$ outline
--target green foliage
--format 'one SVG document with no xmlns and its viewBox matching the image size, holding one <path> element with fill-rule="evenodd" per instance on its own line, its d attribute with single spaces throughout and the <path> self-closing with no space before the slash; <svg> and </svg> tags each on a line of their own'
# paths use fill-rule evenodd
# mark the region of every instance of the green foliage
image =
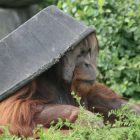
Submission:
<svg viewBox="0 0 140 140">
<path fill-rule="evenodd" d="M 41 0 L 41 2 L 39 4 L 39 9 L 42 9 L 50 5 L 56 5 L 58 1 L 59 0 Z"/>
<path fill-rule="evenodd" d="M 110 112 L 110 116 L 112 113 L 117 115 L 119 119 L 112 125 L 108 123 L 109 124 L 105 125 L 101 122 L 102 118 L 99 114 L 94 114 L 88 113 L 81 105 L 81 111 L 79 115 L 78 119 L 76 123 L 72 124 L 69 121 L 63 122 L 60 118 L 59 121 L 56 125 L 52 125 L 47 132 L 41 127 L 39 126 L 37 129 L 40 140 L 139 140 L 140 138 L 140 132 L 139 134 L 140 128 L 140 116 L 138 116 L 133 112 L 129 110 L 129 106 L 125 106 L 123 107 L 119 110 L 117 110 Z M 11 136 L 7 130 L 3 135 L 0 135 L 0 140 L 33 140 L 33 138 L 19 138 L 15 136 Z M 72 129 L 67 133 L 62 133 L 60 130 L 64 125 Z"/>
<path fill-rule="evenodd" d="M 113 114 L 114 116 L 115 114 L 118 119 L 113 123 L 115 124 L 106 123 L 106 125 L 104 125 L 103 121 L 103 117 L 97 113 L 95 114 L 91 113 L 84 109 L 84 108 L 80 103 L 81 99 L 73 92 L 72 93 L 73 97 L 74 97 L 79 105 L 80 111 L 78 118 L 75 123 L 70 123 L 67 119 L 65 122 L 60 119 L 57 120 L 59 120 L 57 124 L 53 123 L 52 121 L 51 126 L 46 133 L 46 131 L 40 124 L 34 131 L 35 136 L 41 140 L 111 140 L 136 140 L 140 139 L 140 133 L 139 135 L 140 127 L 140 116 L 136 115 L 134 111 L 129 108 L 131 108 L 131 104 L 126 105 L 121 108 L 118 110 L 114 110 L 109 113 L 109 116 Z M 20 138 L 16 136 L 10 135 L 10 134 L 7 128 L 5 128 L 4 133 L 0 136 L 0 140 L 34 140 L 34 138 L 23 138 L 25 137 Z M 62 128 L 66 128 L 66 126 L 68 131 L 62 132 Z"/>
<path fill-rule="evenodd" d="M 95 26 L 97 33 L 99 41 L 100 50 L 99 57 L 97 64 L 99 69 L 99 73 L 98 80 L 105 83 L 111 87 L 116 91 L 128 97 L 140 98 L 140 11 L 140 0 L 128 0 L 124 1 L 120 0 L 66 0 L 59 0 L 58 7 L 67 13 L 71 14 L 74 17 L 85 22 L 88 25 Z"/>
<path fill-rule="evenodd" d="M 105 125 L 101 125 L 101 116 L 98 114 L 92 115 L 94 114 L 87 114 L 87 112 L 81 106 L 81 112 L 77 121 L 77 123 L 69 125 L 68 121 L 67 123 L 66 121 L 66 125 L 71 127 L 73 129 L 67 134 L 63 134 L 60 132 L 60 128 L 61 128 L 63 124 L 61 120 L 60 121 L 55 127 L 51 127 L 48 132 L 48 133 L 41 132 L 40 135 L 41 136 L 45 134 L 45 137 L 42 139 L 41 140 L 65 140 L 136 140 L 140 139 L 140 133 L 139 135 L 140 125 L 140 117 L 138 116 L 133 112 L 128 109 L 129 107 L 130 106 L 125 106 L 118 110 L 113 111 L 109 114 L 116 114 L 119 118 L 113 125 L 113 126 L 109 124 Z M 83 120 L 84 120 L 90 123 L 88 123 L 85 125 L 84 126 Z M 127 116 L 127 118 L 126 118 L 123 116 Z M 123 122 L 122 119 L 122 117 L 123 118 Z"/>
<path fill-rule="evenodd" d="M 0 129 L 1 127 L 4 131 L 4 133 L 2 134 L 0 134 L 0 140 L 25 140 L 27 139 L 23 137 L 20 137 L 20 138 L 16 136 L 10 134 L 8 130 L 8 127 L 4 127 L 0 126 Z M 27 140 L 34 140 L 33 139 L 33 138 L 28 138 Z"/>
</svg>

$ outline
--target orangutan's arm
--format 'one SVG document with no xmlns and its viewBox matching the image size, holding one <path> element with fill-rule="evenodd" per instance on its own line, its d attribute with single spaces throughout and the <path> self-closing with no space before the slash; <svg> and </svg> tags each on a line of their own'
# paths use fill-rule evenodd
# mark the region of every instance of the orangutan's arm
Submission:
<svg viewBox="0 0 140 140">
<path fill-rule="evenodd" d="M 69 105 L 52 104 L 51 104 L 47 104 L 49 105 L 44 106 L 43 110 L 41 111 L 43 112 L 41 112 L 35 116 L 35 120 L 36 124 L 42 124 L 44 126 L 48 126 L 46 127 L 50 126 L 50 124 L 52 121 L 57 122 L 58 120 L 58 118 L 60 118 L 65 121 L 65 120 L 69 120 L 72 123 L 74 123 L 78 117 L 79 112 L 79 108 Z"/>
</svg>

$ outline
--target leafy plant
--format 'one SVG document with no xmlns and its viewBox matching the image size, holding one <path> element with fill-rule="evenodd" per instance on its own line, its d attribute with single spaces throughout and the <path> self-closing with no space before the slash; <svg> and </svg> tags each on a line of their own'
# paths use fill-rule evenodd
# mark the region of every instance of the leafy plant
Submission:
<svg viewBox="0 0 140 140">
<path fill-rule="evenodd" d="M 118 118 L 113 125 L 109 124 L 103 125 L 102 120 L 101 122 L 102 117 L 101 115 L 88 113 L 86 111 L 82 106 L 80 106 L 81 110 L 78 119 L 76 123 L 72 124 L 69 121 L 63 122 L 60 118 L 59 121 L 55 126 L 52 122 L 52 126 L 48 129 L 47 133 L 43 128 L 39 126 L 37 129 L 40 140 L 104 140 L 110 140 L 108 139 L 115 140 L 136 140 L 140 139 L 140 133 L 139 135 L 140 127 L 140 116 L 137 116 L 134 112 L 129 109 L 129 106 L 125 106 L 118 110 L 111 111 L 109 115 L 114 114 L 119 117 Z M 33 138 L 19 138 L 15 136 L 10 135 L 8 131 L 4 131 L 6 132 L 2 135 L 0 135 L 0 140 L 33 140 Z M 68 127 L 69 128 L 70 126 L 70 130 L 66 132 L 62 132 L 61 129 L 64 125 Z"/>
<path fill-rule="evenodd" d="M 138 140 L 140 137 L 139 130 L 140 132 L 140 116 L 137 115 L 134 111 L 129 108 L 131 108 L 131 104 L 126 105 L 121 108 L 117 110 L 110 111 L 109 116 L 113 114 L 114 116 L 115 114 L 117 118 L 116 121 L 112 124 L 108 123 L 104 124 L 103 121 L 103 116 L 97 113 L 96 114 L 88 112 L 81 104 L 81 98 L 77 96 L 73 91 L 72 93 L 71 93 L 73 97 L 77 102 L 79 104 L 80 112 L 78 116 L 78 118 L 75 123 L 70 123 L 67 119 L 65 122 L 60 119 L 58 119 L 58 123 L 56 124 L 52 122 L 50 127 L 47 132 L 40 124 L 34 131 L 34 138 L 28 137 L 30 138 L 19 137 L 11 135 L 8 130 L 8 127 L 2 127 L 3 131 L 4 129 L 4 133 L 0 136 L 0 140 L 33 140 L 37 138 L 37 139 L 44 140 L 104 140 L 110 140 L 108 139 L 115 140 Z M 65 129 L 62 128 L 66 128 L 67 126 L 67 131 L 61 131 Z"/>
</svg>

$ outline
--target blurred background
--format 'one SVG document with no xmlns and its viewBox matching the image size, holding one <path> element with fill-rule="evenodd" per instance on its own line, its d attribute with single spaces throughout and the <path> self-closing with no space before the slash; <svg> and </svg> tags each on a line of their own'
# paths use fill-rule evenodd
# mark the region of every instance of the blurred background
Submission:
<svg viewBox="0 0 140 140">
<path fill-rule="evenodd" d="M 64 12 L 69 14 L 78 20 L 82 21 L 86 24 L 92 26 L 96 28 L 97 35 L 99 42 L 99 48 L 100 48 L 97 65 L 98 67 L 98 81 L 104 83 L 120 94 L 133 100 L 140 100 L 140 0 L 79 0 L 0 0 L 0 40 L 4 37 L 35 14 L 40 10 L 52 4 L 63 10 Z"/>
</svg>

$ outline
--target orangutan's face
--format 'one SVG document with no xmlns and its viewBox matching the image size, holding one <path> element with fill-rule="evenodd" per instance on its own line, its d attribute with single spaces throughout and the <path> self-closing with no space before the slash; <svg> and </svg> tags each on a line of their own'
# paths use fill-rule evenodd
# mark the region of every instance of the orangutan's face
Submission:
<svg viewBox="0 0 140 140">
<path fill-rule="evenodd" d="M 85 61 L 83 62 L 88 63 L 95 66 L 96 68 L 96 59 L 98 52 L 98 45 L 97 40 L 94 34 L 89 35 L 86 39 L 85 39 L 76 46 L 78 47 L 74 47 L 76 48 L 70 51 L 62 58 L 61 63 L 60 70 L 61 68 L 60 72 L 61 70 L 61 76 L 65 82 L 70 83 L 72 79 L 73 72 L 75 68 L 76 65 L 80 62 Z"/>
</svg>

